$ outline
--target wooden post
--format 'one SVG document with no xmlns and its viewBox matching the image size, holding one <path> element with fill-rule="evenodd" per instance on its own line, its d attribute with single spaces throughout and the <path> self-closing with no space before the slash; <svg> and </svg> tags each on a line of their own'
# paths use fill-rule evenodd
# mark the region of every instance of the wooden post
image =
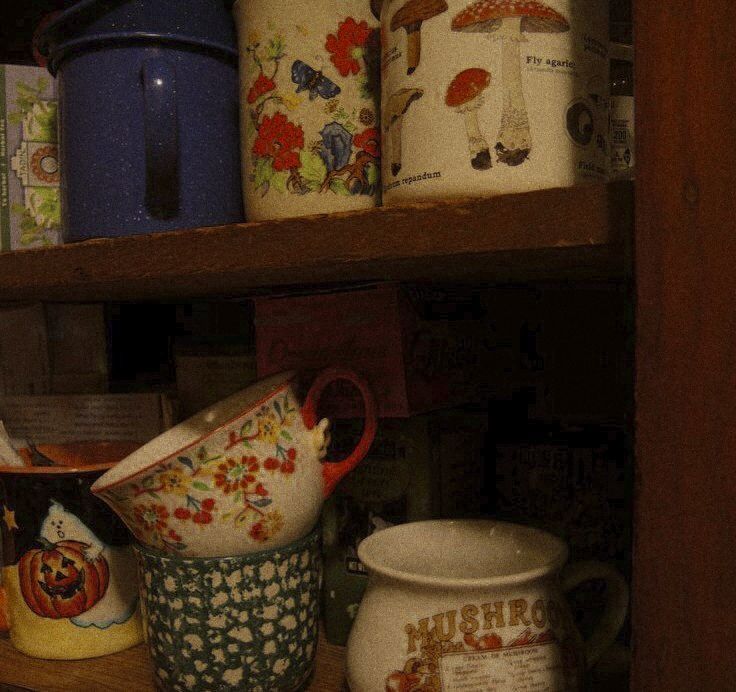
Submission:
<svg viewBox="0 0 736 692">
<path fill-rule="evenodd" d="M 686 0 L 664 4 L 659 0 L 635 0 L 637 135 L 636 227 L 635 260 L 637 288 L 637 485 L 633 600 L 634 644 L 633 689 L 638 692 L 679 691 L 727 692 L 736 689 L 736 322 L 736 41 L 732 27 L 736 26 L 736 4 L 731 0 Z"/>
</svg>

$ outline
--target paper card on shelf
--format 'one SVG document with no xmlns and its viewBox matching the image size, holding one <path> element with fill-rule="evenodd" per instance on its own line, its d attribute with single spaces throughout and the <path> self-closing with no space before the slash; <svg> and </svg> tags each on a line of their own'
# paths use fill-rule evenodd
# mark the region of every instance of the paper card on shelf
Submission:
<svg viewBox="0 0 736 692">
<path fill-rule="evenodd" d="M 0 417 L 13 439 L 25 439 L 37 444 L 65 443 L 87 441 L 127 441 L 145 443 L 173 425 L 170 403 L 166 396 L 158 394 L 111 394 L 107 395 L 65 395 L 0 397 Z"/>
<path fill-rule="evenodd" d="M 44 68 L 18 65 L 0 65 L 0 250 L 12 250 L 58 244 L 61 240 L 59 177 L 59 160 L 57 144 L 57 101 L 55 81 Z"/>
<path fill-rule="evenodd" d="M 182 416 L 188 417 L 250 385 L 257 377 L 256 372 L 255 353 L 231 355 L 227 354 L 207 355 L 177 355 L 175 359 L 177 390 Z"/>
</svg>

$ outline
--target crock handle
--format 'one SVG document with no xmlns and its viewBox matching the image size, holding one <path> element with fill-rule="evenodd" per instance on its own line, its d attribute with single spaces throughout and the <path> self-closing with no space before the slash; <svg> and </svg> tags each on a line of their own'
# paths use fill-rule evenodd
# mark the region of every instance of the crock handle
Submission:
<svg viewBox="0 0 736 692">
<path fill-rule="evenodd" d="M 146 180 L 145 205 L 148 212 L 153 218 L 164 219 L 175 217 L 179 210 L 179 140 L 176 92 L 176 72 L 173 65 L 163 57 L 151 57 L 144 61 L 141 74 L 143 86 L 144 106 L 144 131 Z"/>
<path fill-rule="evenodd" d="M 303 420 L 307 428 L 311 430 L 318 424 L 317 409 L 319 401 L 325 389 L 333 382 L 343 380 L 352 383 L 359 391 L 363 401 L 365 421 L 361 438 L 354 450 L 343 460 L 332 462 L 323 462 L 322 469 L 324 486 L 323 493 L 325 498 L 330 496 L 338 484 L 368 453 L 375 437 L 377 426 L 377 417 L 375 400 L 367 382 L 356 373 L 346 368 L 336 367 L 331 367 L 324 370 L 318 375 L 308 393 L 302 409 Z"/>
<path fill-rule="evenodd" d="M 624 623 L 628 611 L 629 595 L 629 588 L 622 575 L 613 567 L 605 563 L 594 561 L 585 561 L 572 564 L 565 568 L 562 575 L 562 587 L 565 592 L 570 592 L 584 582 L 594 580 L 603 580 L 606 585 L 606 605 L 600 620 L 591 636 L 585 643 L 585 656 L 586 668 L 590 669 L 607 649 L 614 643 Z"/>
</svg>

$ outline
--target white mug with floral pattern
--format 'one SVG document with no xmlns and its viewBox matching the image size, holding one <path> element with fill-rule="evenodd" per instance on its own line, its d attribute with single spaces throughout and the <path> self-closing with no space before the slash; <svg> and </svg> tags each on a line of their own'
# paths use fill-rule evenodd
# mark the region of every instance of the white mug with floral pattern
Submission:
<svg viewBox="0 0 736 692">
<path fill-rule="evenodd" d="M 248 220 L 261 220 L 374 207 L 380 199 L 379 63 L 380 59 L 378 21 L 371 13 L 370 0 L 238 0 L 233 7 L 239 38 L 241 89 L 241 141 L 244 196 Z"/>
<path fill-rule="evenodd" d="M 91 490 L 111 506 L 141 543 L 155 549 L 189 557 L 235 556 L 286 545 L 306 535 L 317 522 L 324 499 L 330 495 L 339 481 L 365 457 L 376 434 L 376 405 L 367 384 L 354 372 L 341 368 L 329 368 L 317 376 L 302 405 L 295 394 L 296 376 L 287 372 L 264 379 L 191 417 L 138 449 L 97 480 Z M 339 379 L 356 385 L 364 403 L 365 421 L 362 437 L 353 452 L 340 462 L 324 462 L 329 439 L 329 420 L 317 418 L 317 405 L 326 387 Z"/>
</svg>

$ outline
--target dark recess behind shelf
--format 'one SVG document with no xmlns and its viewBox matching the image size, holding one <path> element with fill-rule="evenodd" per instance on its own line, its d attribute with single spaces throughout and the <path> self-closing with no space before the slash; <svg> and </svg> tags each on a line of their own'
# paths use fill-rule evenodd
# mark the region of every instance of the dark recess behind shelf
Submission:
<svg viewBox="0 0 736 692">
<path fill-rule="evenodd" d="M 32 37 L 36 27 L 45 14 L 57 10 L 64 9 L 74 4 L 74 0 L 3 0 L 0 4 L 0 62 L 7 63 L 27 63 L 32 64 L 34 61 L 31 48 Z M 611 22 L 630 21 L 631 15 L 631 0 L 610 0 Z"/>
</svg>

